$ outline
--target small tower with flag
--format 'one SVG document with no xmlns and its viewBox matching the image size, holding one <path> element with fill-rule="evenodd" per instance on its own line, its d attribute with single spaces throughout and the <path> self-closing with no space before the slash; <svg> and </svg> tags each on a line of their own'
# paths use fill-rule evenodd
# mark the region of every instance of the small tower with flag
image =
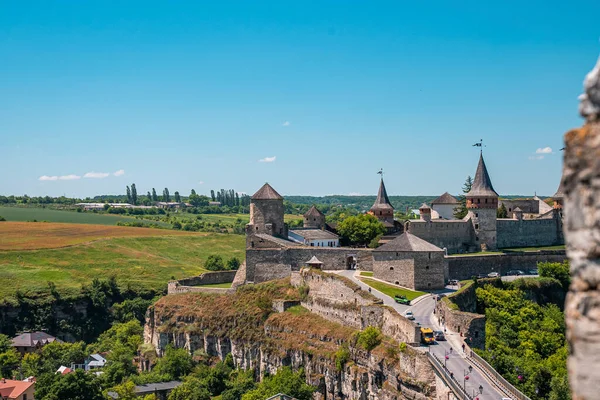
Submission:
<svg viewBox="0 0 600 400">
<path fill-rule="evenodd" d="M 370 214 L 371 213 L 387 227 L 389 225 L 393 226 L 394 222 L 394 208 L 389 200 L 383 179 L 383 171 L 382 169 L 377 173 L 381 175 L 380 185 L 377 197 L 373 205 L 370 210 Z"/>
</svg>

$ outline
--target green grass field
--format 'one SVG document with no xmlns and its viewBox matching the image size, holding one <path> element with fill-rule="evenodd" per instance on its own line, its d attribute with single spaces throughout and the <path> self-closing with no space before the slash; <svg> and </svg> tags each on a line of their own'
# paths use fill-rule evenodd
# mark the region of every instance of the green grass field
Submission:
<svg viewBox="0 0 600 400">
<path fill-rule="evenodd" d="M 226 283 L 209 284 L 203 285 L 198 285 L 198 287 L 215 288 L 231 288 L 232 284 L 232 282 L 228 282 Z"/>
<path fill-rule="evenodd" d="M 373 277 L 373 272 L 367 271 L 362 271 L 364 272 L 360 272 L 360 276 Z"/>
<path fill-rule="evenodd" d="M 112 215 L 110 214 L 97 214 L 89 212 L 84 212 L 66 211 L 50 209 L 38 207 L 10 207 L 0 206 L 0 216 L 4 217 L 7 221 L 32 221 L 32 220 L 53 222 L 66 223 L 92 224 L 107 225 L 116 225 L 118 221 L 125 222 L 137 221 L 134 217 Z M 158 223 L 161 225 L 170 226 L 170 224 Z"/>
<path fill-rule="evenodd" d="M 375 289 L 393 298 L 396 295 L 404 295 L 407 299 L 412 300 L 416 298 L 426 294 L 425 292 L 415 291 L 410 290 L 401 288 L 375 280 L 367 278 L 360 278 L 361 281 Z"/>
<path fill-rule="evenodd" d="M 245 238 L 241 235 L 200 234 L 191 236 L 121 237 L 81 244 L 66 248 L 14 251 L 0 251 L 0 282 L 9 283 L 0 286 L 0 299 L 13 295 L 18 290 L 25 292 L 46 289 L 48 281 L 52 281 L 59 289 L 79 289 L 82 284 L 90 283 L 93 278 L 106 278 L 115 275 L 120 285 L 129 283 L 138 287 L 154 289 L 163 289 L 170 277 L 181 278 L 196 275 L 206 271 L 202 266 L 209 255 L 220 255 L 226 259 L 235 256 L 244 261 Z"/>
<path fill-rule="evenodd" d="M 226 223 L 235 223 L 238 218 L 245 223 L 248 223 L 250 218 L 248 214 L 194 214 L 182 212 L 180 213 L 173 213 L 172 215 L 178 218 L 184 218 L 195 219 L 199 216 L 201 216 L 203 221 L 213 223 L 217 222 Z M 288 222 L 296 220 L 302 220 L 303 217 L 300 215 L 286 214 L 283 221 Z"/>
</svg>

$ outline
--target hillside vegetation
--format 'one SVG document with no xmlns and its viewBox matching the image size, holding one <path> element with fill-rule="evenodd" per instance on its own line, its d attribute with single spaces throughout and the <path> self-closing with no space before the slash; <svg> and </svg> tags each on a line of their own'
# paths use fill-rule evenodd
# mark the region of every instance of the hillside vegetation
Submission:
<svg viewBox="0 0 600 400">
<path fill-rule="evenodd" d="M 29 223 L 24 227 L 17 223 L 1 222 L 0 227 L 0 245 L 4 248 L 17 248 L 22 250 L 0 251 L 0 281 L 11 283 L 0 287 L 0 300 L 17 292 L 28 293 L 45 290 L 49 282 L 53 282 L 58 290 L 78 290 L 82 284 L 88 284 L 95 278 L 116 277 L 121 285 L 130 285 L 140 289 L 163 290 L 171 277 L 180 278 L 199 274 L 206 271 L 203 266 L 209 255 L 220 255 L 226 259 L 234 256 L 243 261 L 244 257 L 244 236 L 198 233 L 190 233 L 140 228 L 87 226 L 81 225 Z M 72 245 L 68 247 L 49 249 L 50 245 Z"/>
</svg>

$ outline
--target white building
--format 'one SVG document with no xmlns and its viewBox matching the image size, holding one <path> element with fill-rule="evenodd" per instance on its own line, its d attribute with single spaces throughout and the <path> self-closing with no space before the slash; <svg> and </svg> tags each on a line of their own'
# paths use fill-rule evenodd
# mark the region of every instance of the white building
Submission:
<svg viewBox="0 0 600 400">
<path fill-rule="evenodd" d="M 450 220 L 456 219 L 454 216 L 455 208 L 459 207 L 459 203 L 456 198 L 455 198 L 447 192 L 431 202 L 431 206 L 433 211 L 439 215 L 439 218 Z M 432 218 L 435 218 L 435 214 L 432 212 Z"/>
<path fill-rule="evenodd" d="M 296 228 L 288 231 L 288 238 L 293 241 L 309 246 L 316 247 L 340 247 L 339 240 L 339 236 L 331 232 L 325 230 L 310 228 Z"/>
</svg>

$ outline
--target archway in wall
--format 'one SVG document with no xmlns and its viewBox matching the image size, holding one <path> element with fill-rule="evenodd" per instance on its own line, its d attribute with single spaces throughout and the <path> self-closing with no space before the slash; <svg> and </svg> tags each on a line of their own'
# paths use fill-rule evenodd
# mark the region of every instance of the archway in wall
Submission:
<svg viewBox="0 0 600 400">
<path fill-rule="evenodd" d="M 346 255 L 346 268 L 347 270 L 356 269 L 357 265 L 357 256 L 354 254 L 348 254 L 350 255 Z"/>
</svg>

